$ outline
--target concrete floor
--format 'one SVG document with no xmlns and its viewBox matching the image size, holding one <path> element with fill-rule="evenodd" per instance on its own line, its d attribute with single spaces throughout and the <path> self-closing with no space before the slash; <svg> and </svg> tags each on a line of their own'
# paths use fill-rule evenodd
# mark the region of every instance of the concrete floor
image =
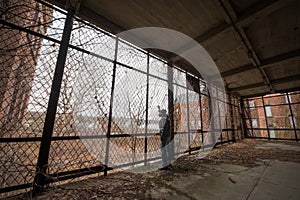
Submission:
<svg viewBox="0 0 300 200">
<path fill-rule="evenodd" d="M 175 162 L 172 170 L 163 171 L 159 170 L 143 174 L 124 172 L 111 173 L 105 177 L 102 176 L 68 184 L 63 185 L 53 186 L 43 193 L 33 198 L 38 200 L 51 199 L 102 199 L 156 199 L 179 200 L 258 200 L 300 200 L 300 146 L 298 143 L 288 144 L 280 142 L 271 142 L 247 140 L 242 142 L 219 147 L 213 151 L 206 160 L 200 160 L 195 156 L 188 156 Z M 9 199 L 31 199 L 28 194 L 15 196 Z M 242 161 L 247 157 L 251 160 L 252 165 L 247 164 L 243 165 L 243 162 L 233 162 L 238 160 Z M 213 153 L 214 152 L 223 154 L 231 159 L 226 160 L 226 157 Z"/>
<path fill-rule="evenodd" d="M 236 199 L 239 200 L 278 200 L 300 200 L 300 163 L 285 162 L 274 160 L 262 160 L 258 167 L 250 168 L 237 165 L 225 164 L 213 165 L 208 168 L 208 172 L 203 175 L 198 175 L 197 171 L 187 176 L 177 178 L 170 182 L 166 183 L 165 187 L 151 190 L 151 196 L 156 199 L 176 199 L 180 200 L 189 199 L 217 200 L 215 199 L 230 200 Z M 281 144 L 265 143 L 257 146 L 256 148 L 269 148 L 267 149 L 279 148 L 285 150 L 300 151 L 300 147 Z"/>
<path fill-rule="evenodd" d="M 207 173 L 203 176 L 197 175 L 197 172 L 191 175 L 174 179 L 172 182 L 166 183 L 165 187 L 151 190 L 151 196 L 156 199 L 176 199 L 180 200 L 189 199 L 217 200 L 215 199 L 231 200 L 235 199 L 240 200 L 266 200 L 273 199 L 284 200 L 282 199 L 296 200 L 300 200 L 300 175 L 299 171 L 300 167 L 299 163 L 284 162 L 278 161 L 265 161 L 265 164 L 258 167 L 250 168 L 234 165 L 223 164 L 214 166 L 212 166 L 209 173 Z"/>
</svg>

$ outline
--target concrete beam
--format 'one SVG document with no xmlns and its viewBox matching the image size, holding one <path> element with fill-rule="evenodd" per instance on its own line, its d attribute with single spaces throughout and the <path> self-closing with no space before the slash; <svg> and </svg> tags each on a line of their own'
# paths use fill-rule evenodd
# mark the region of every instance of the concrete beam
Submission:
<svg viewBox="0 0 300 200">
<path fill-rule="evenodd" d="M 238 18 L 237 17 L 237 16 L 233 18 L 234 22 L 237 26 L 242 27 L 247 25 L 258 19 L 268 15 L 273 12 L 277 10 L 285 5 L 290 1 L 288 0 L 274 0 L 270 1 L 261 1 L 258 5 L 257 3 L 254 7 L 250 8 L 248 12 Z M 233 28 L 232 24 L 230 23 L 229 22 L 229 18 L 225 16 L 224 17 L 227 23 L 222 24 L 218 26 L 195 38 L 194 40 L 200 43 L 208 44 L 210 41 L 214 40 L 219 36 Z M 190 44 L 186 44 L 177 51 L 177 52 L 182 53 L 194 47 L 194 46 Z M 178 55 L 177 55 L 172 58 L 171 57 L 172 62 L 176 62 L 182 58 Z"/>
<path fill-rule="evenodd" d="M 236 25 L 242 27 L 242 26 L 246 26 L 253 22 L 254 21 L 260 18 L 262 18 L 266 16 L 283 7 L 293 0 L 268 0 L 266 1 L 262 1 L 258 4 L 256 4 L 252 7 L 248 8 L 240 18 L 240 20 L 236 22 Z"/>
<path fill-rule="evenodd" d="M 244 52 L 248 54 L 249 59 L 251 59 L 253 65 L 257 67 L 257 69 L 261 72 L 263 80 L 270 89 L 271 92 L 274 92 L 274 89 L 270 81 L 268 76 L 264 70 L 264 69 L 259 67 L 259 66 L 261 63 L 261 62 L 247 35 L 244 30 L 243 27 L 239 26 L 236 24 L 237 16 L 229 1 L 227 0 L 222 0 L 224 1 L 219 0 L 219 4 L 221 5 L 221 11 L 223 14 L 228 16 L 228 18 L 230 18 L 232 25 L 234 29 L 237 33 L 242 43 L 245 48 L 246 52 Z"/>
<path fill-rule="evenodd" d="M 199 43 L 208 42 L 208 41 L 221 35 L 227 31 L 230 30 L 231 26 L 230 24 L 224 23 L 208 31 L 202 35 L 199 36 L 194 39 L 196 41 Z M 190 49 L 194 47 L 194 43 L 192 42 L 183 46 L 179 49 L 177 50 L 178 54 L 181 54 Z M 177 55 L 173 57 L 172 56 L 171 60 L 173 63 L 178 61 L 182 59 L 179 55 Z"/>
<path fill-rule="evenodd" d="M 300 56 L 300 49 L 295 49 L 297 50 L 292 51 L 279 55 L 275 56 L 265 60 L 262 60 L 260 65 L 258 66 L 253 66 L 252 64 L 246 65 L 230 70 L 220 73 L 223 78 L 236 74 L 244 72 L 249 71 L 258 67 L 260 67 L 264 69 L 269 67 L 274 64 L 278 64 L 297 57 Z M 213 78 L 212 76 L 211 78 Z"/>
<path fill-rule="evenodd" d="M 244 85 L 239 87 L 233 88 L 229 88 L 229 92 L 232 93 L 238 92 L 244 90 L 251 89 L 259 87 L 266 86 L 266 83 L 262 82 L 257 82 L 259 83 L 248 84 L 250 85 Z"/>
<path fill-rule="evenodd" d="M 290 92 L 299 91 L 300 89 L 300 87 L 294 87 L 290 88 L 282 90 L 275 90 L 275 93 L 283 93 Z M 267 92 L 263 92 L 265 93 L 256 93 L 254 94 L 241 96 L 241 98 L 251 98 L 261 96 L 263 96 L 271 93 Z"/>
<path fill-rule="evenodd" d="M 277 79 L 272 80 L 269 82 L 273 85 L 276 85 L 286 83 L 295 81 L 299 81 L 300 79 L 300 75 L 292 75 L 294 76 L 285 77 Z M 244 90 L 260 87 L 265 86 L 267 86 L 266 83 L 262 82 L 258 82 L 258 83 L 251 84 L 238 87 L 234 88 L 229 88 L 230 93 L 237 92 Z"/>
<path fill-rule="evenodd" d="M 300 74 L 296 75 L 290 76 L 289 77 L 285 77 L 273 80 L 271 80 L 271 83 L 274 85 L 285 83 L 297 81 L 300 81 Z"/>
</svg>

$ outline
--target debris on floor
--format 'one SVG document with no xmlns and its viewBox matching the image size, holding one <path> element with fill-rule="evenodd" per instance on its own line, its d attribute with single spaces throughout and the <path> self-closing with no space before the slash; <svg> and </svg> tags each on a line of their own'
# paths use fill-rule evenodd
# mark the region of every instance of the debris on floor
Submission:
<svg viewBox="0 0 300 200">
<path fill-rule="evenodd" d="M 264 192 L 271 188 L 266 180 L 278 181 L 277 178 L 284 179 L 279 172 L 276 176 L 269 170 L 274 170 L 278 172 L 278 168 L 286 168 L 286 172 L 282 171 L 285 177 L 299 178 L 299 173 L 292 175 L 292 171 L 300 167 L 300 144 L 293 142 L 276 142 L 246 139 L 235 143 L 218 146 L 203 159 L 197 158 L 197 154 L 182 156 L 173 163 L 171 170 L 161 170 L 145 173 L 136 173 L 122 172 L 110 173 L 107 177 L 101 176 L 62 185 L 53 185 L 44 192 L 33 198 L 36 199 L 173 199 L 254 199 L 259 197 L 265 195 L 260 189 L 266 187 Z M 296 186 L 294 187 L 289 187 L 289 199 L 297 199 L 295 195 L 300 195 Z M 10 199 L 30 199 L 29 194 L 23 194 Z"/>
</svg>

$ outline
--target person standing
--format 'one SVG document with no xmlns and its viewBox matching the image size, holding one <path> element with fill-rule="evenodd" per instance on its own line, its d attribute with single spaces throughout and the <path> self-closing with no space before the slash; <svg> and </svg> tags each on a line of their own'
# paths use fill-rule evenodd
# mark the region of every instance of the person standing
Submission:
<svg viewBox="0 0 300 200">
<path fill-rule="evenodd" d="M 159 110 L 159 117 L 161 118 L 159 122 L 160 135 L 161 143 L 162 161 L 162 168 L 160 169 L 170 169 L 171 163 L 171 158 L 172 160 L 171 153 L 171 149 L 170 144 L 171 140 L 170 125 L 170 119 L 165 109 L 161 109 L 163 110 Z"/>
</svg>

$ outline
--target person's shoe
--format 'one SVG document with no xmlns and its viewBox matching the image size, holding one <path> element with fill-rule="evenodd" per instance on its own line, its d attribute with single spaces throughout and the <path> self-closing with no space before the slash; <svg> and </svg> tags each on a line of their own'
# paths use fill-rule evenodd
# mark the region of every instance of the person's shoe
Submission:
<svg viewBox="0 0 300 200">
<path fill-rule="evenodd" d="M 159 168 L 159 170 L 167 170 L 167 167 L 161 167 L 163 168 Z"/>
<path fill-rule="evenodd" d="M 159 169 L 160 170 L 171 170 L 172 169 L 172 165 L 170 164 L 164 167 Z"/>
</svg>

